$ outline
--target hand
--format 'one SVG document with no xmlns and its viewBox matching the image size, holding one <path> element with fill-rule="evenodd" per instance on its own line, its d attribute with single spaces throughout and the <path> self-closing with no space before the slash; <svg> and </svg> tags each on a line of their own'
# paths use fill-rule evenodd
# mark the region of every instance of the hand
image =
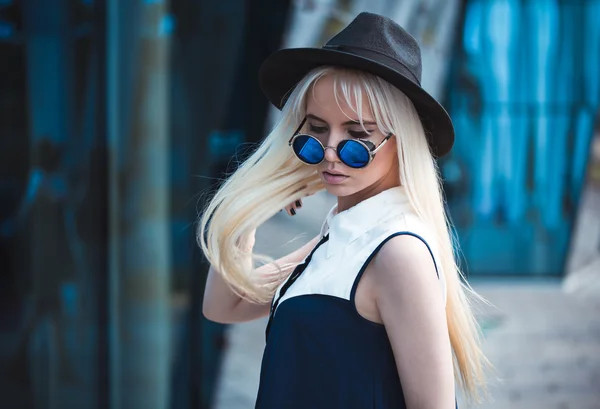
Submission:
<svg viewBox="0 0 600 409">
<path fill-rule="evenodd" d="M 302 199 L 299 199 L 294 202 L 288 205 L 284 208 L 288 215 L 293 216 L 295 215 L 300 208 L 302 208 L 303 204 Z M 311 196 L 315 193 L 311 193 L 309 194 L 303 193 L 304 197 Z M 306 189 L 306 186 L 304 186 L 298 191 L 302 191 Z"/>
<path fill-rule="evenodd" d="M 248 253 L 252 252 L 252 250 L 255 244 L 256 239 L 255 238 L 256 230 L 253 230 L 249 235 L 240 239 L 237 244 L 240 249 L 243 252 Z"/>
<path fill-rule="evenodd" d="M 297 211 L 301 208 L 303 204 L 301 199 L 298 199 L 293 203 L 285 207 L 286 212 L 291 216 L 292 216 L 296 215 Z"/>
</svg>

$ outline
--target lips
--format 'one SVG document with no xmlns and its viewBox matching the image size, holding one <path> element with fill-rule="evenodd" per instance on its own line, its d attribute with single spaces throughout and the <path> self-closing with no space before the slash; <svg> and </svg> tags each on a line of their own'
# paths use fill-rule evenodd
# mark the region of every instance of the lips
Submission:
<svg viewBox="0 0 600 409">
<path fill-rule="evenodd" d="M 329 169 L 327 170 L 325 170 L 324 173 L 328 173 L 335 176 L 348 176 L 338 171 L 333 170 Z"/>
<path fill-rule="evenodd" d="M 349 177 L 347 176 L 337 172 L 335 173 L 331 171 L 323 171 L 322 173 L 324 181 L 329 184 L 339 184 L 341 183 Z"/>
</svg>

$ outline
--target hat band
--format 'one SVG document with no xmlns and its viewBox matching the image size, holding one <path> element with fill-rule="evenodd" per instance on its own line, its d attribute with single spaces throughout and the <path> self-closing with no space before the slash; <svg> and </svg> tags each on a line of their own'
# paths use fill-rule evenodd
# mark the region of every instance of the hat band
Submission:
<svg viewBox="0 0 600 409">
<path fill-rule="evenodd" d="M 404 64 L 400 61 L 380 52 L 357 46 L 353 46 L 333 44 L 326 44 L 321 48 L 326 49 L 331 49 L 352 54 L 359 56 L 364 57 L 376 62 L 382 62 L 389 67 L 394 69 L 415 82 L 416 84 L 420 86 L 420 81 L 412 71 Z"/>
</svg>

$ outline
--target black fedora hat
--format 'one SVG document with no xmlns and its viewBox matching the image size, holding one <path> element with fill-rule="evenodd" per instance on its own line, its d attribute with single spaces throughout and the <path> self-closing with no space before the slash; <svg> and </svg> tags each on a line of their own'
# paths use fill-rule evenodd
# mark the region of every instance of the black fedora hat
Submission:
<svg viewBox="0 0 600 409">
<path fill-rule="evenodd" d="M 385 80 L 399 89 L 412 101 L 421 119 L 433 154 L 439 158 L 451 150 L 454 140 L 454 131 L 451 119 L 445 109 L 428 93 L 421 86 L 421 54 L 419 46 L 415 39 L 394 21 L 386 17 L 363 11 L 349 25 L 331 39 L 321 48 L 304 48 L 282 49 L 271 54 L 262 64 L 259 71 L 260 86 L 267 97 L 278 109 L 282 109 L 291 91 L 311 70 L 320 66 L 339 66 L 357 69 L 373 74 Z"/>
</svg>

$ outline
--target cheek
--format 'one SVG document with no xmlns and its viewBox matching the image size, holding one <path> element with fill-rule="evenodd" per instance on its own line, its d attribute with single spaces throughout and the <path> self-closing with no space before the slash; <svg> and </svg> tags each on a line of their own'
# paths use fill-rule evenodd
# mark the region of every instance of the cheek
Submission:
<svg viewBox="0 0 600 409">
<path fill-rule="evenodd" d="M 371 165 L 376 168 L 381 172 L 387 173 L 391 167 L 397 168 L 397 152 L 395 143 L 384 146 L 386 147 L 377 153 Z"/>
<path fill-rule="evenodd" d="M 347 174 L 361 185 L 369 185 L 387 176 L 391 170 L 396 169 L 395 163 L 397 162 L 395 158 L 395 152 L 391 149 L 388 151 L 382 151 L 378 152 L 374 159 L 365 169 L 353 170 Z"/>
</svg>

